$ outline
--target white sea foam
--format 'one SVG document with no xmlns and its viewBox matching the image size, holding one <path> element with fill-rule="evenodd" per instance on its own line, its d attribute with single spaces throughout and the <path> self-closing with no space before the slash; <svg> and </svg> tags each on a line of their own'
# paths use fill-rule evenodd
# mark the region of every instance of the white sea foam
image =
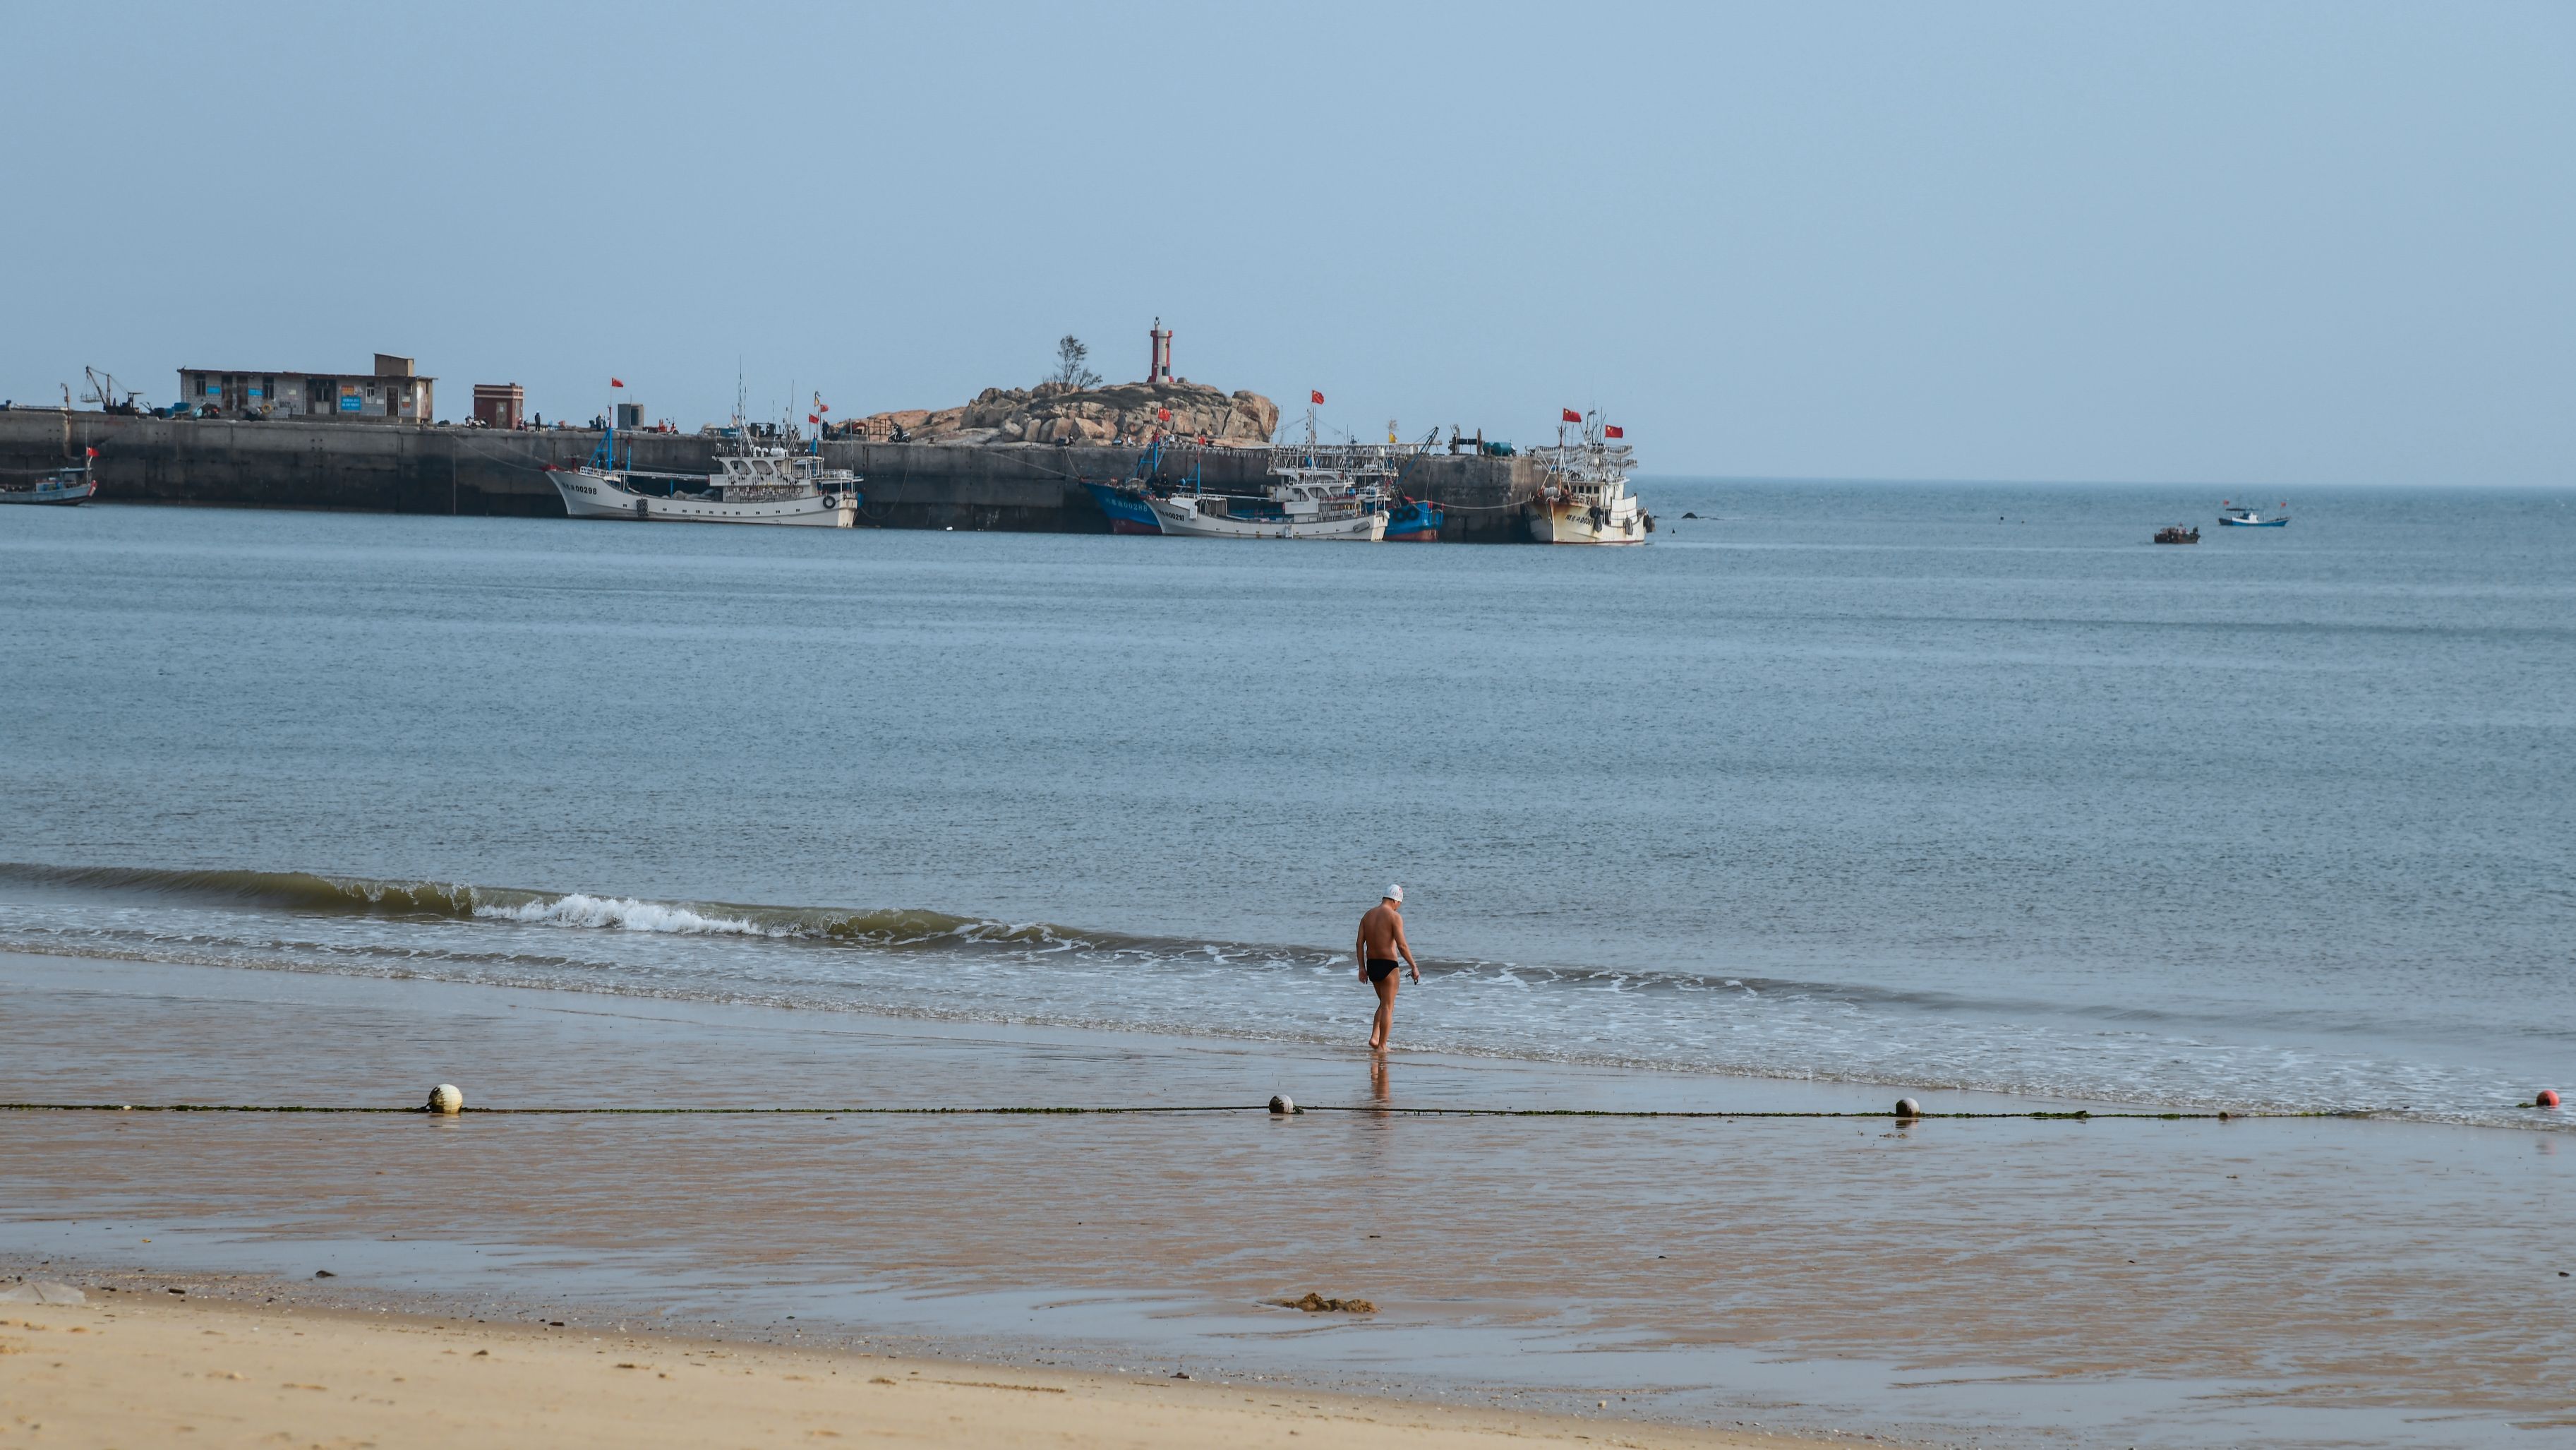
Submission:
<svg viewBox="0 0 2576 1450">
<path fill-rule="evenodd" d="M 511 906 L 477 905 L 476 917 L 530 924 L 680 934 L 708 934 L 778 936 L 785 932 L 761 926 L 747 919 L 711 916 L 686 907 L 629 898 L 608 898 L 578 892 L 557 899 L 532 901 Z"/>
</svg>

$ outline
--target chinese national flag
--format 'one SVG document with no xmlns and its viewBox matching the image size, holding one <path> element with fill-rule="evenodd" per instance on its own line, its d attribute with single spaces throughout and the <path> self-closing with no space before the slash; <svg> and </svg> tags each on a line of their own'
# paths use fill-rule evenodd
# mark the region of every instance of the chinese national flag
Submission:
<svg viewBox="0 0 2576 1450">
<path fill-rule="evenodd" d="M 1606 438 L 1624 438 L 1624 430 L 1621 426 L 1606 426 L 1604 432 Z"/>
<path fill-rule="evenodd" d="M 1562 421 L 1569 423 L 1580 423 L 1582 419 L 1581 414 L 1575 410 L 1569 409 L 1561 409 Z"/>
<path fill-rule="evenodd" d="M 809 424 L 819 424 L 821 420 L 819 416 L 814 414 L 809 413 L 807 420 Z"/>
<path fill-rule="evenodd" d="M 1320 405 L 1325 403 L 1325 396 L 1318 390 L 1310 391 L 1310 399 L 1313 404 Z"/>
<path fill-rule="evenodd" d="M 1159 422 L 1170 423 L 1172 415 L 1168 409 L 1158 409 L 1157 417 Z"/>
<path fill-rule="evenodd" d="M 98 449 L 94 447 L 85 447 L 85 456 L 89 458 L 94 458 L 98 456 Z"/>
<path fill-rule="evenodd" d="M 622 380 L 612 377 L 610 385 L 613 388 L 623 388 L 625 385 Z"/>
</svg>

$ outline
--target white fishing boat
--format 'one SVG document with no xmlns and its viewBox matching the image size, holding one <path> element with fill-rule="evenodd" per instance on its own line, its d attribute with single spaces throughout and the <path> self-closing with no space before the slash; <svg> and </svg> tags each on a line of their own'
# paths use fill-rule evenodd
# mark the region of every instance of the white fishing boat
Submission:
<svg viewBox="0 0 2576 1450">
<path fill-rule="evenodd" d="M 2286 527 L 2289 522 L 2286 501 L 2279 506 L 2284 511 L 2276 516 L 2267 516 L 2257 507 L 2249 505 L 2236 505 L 2231 501 L 2223 501 L 2219 523 L 2223 526 L 2250 527 Z"/>
<path fill-rule="evenodd" d="M 1222 538 L 1267 538 L 1377 542 L 1383 538 L 1388 516 L 1384 510 L 1331 483 L 1281 482 L 1268 485 L 1260 495 L 1234 495 L 1212 492 L 1180 492 L 1151 496 L 1148 501 L 1165 535 Z"/>
<path fill-rule="evenodd" d="M 82 464 L 32 476 L 0 476 L 0 504 L 26 504 L 76 506 L 96 496 L 97 489 L 86 457 Z"/>
<path fill-rule="evenodd" d="M 1530 450 L 1545 470 L 1545 480 L 1528 516 L 1533 541 L 1548 544 L 1641 544 L 1654 530 L 1656 524 L 1629 489 L 1629 472 L 1634 463 L 1632 448 L 1621 439 L 1623 430 L 1605 424 L 1597 410 L 1578 416 L 1569 409 L 1559 427 L 1559 442 Z"/>
<path fill-rule="evenodd" d="M 590 463 L 571 469 L 549 466 L 548 473 L 573 518 L 614 518 L 649 521 L 855 527 L 861 499 L 859 476 L 850 470 L 826 468 L 814 452 L 793 453 L 789 445 L 802 440 L 788 425 L 757 435 L 737 418 L 731 437 L 720 441 L 713 474 L 673 473 L 614 467 L 614 429 L 607 430 Z"/>
<path fill-rule="evenodd" d="M 1274 445 L 1265 483 L 1255 492 L 1229 492 L 1207 487 L 1198 468 L 1172 487 L 1156 487 L 1141 478 L 1121 488 L 1094 487 L 1112 516 L 1114 526 L 1121 518 L 1112 505 L 1144 504 L 1163 534 L 1176 536 L 1378 542 L 1385 538 L 1391 517 L 1389 487 L 1415 449 L 1354 443 L 1326 444 L 1317 439 L 1314 413 L 1310 408 L 1305 442 Z M 1139 470 L 1144 474 L 1159 456 L 1159 448 Z"/>
</svg>

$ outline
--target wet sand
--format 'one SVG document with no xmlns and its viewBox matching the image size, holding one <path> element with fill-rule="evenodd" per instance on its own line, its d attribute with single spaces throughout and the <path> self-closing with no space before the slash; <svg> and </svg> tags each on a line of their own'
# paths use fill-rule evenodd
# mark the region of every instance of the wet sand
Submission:
<svg viewBox="0 0 2576 1450">
<path fill-rule="evenodd" d="M 2345 1120 L 2158 1121 L 1482 1118 L 1248 1112 L 1126 1117 L 621 1117 L 8 1114 L 0 1245 L 13 1273 L 219 1275 L 237 1296 L 710 1338 L 1104 1372 L 1120 1369 L 1537 1411 L 1611 1410 L 1638 1421 L 1881 1435 L 1934 1442 L 2522 1444 L 2576 1427 L 2565 1405 L 2576 1256 L 2560 1231 L 2571 1186 L 2559 1135 Z M 1277 1090 L 1319 1105 L 1858 1109 L 1884 1106 L 1884 1090 L 1408 1057 L 1374 1076 L 1366 1058 L 1230 1042 L 1012 1029 L 405 982 L 24 957 L 0 959 L 0 1099 L 23 1101 L 406 1104 L 443 1079 L 487 1106 L 1255 1105 Z M 1263 1302 L 1312 1290 L 1376 1301 L 1370 1317 L 1304 1316 Z M 1934 1109 L 1992 1103 L 1926 1094 Z"/>
<path fill-rule="evenodd" d="M 1606 1426 L 1556 1416 L 1425 1406 L 1207 1382 L 962 1366 L 958 1363 L 357 1314 L 167 1303 L 121 1304 L 0 1314 L 0 1353 L 14 1356 L 0 1385 L 0 1444 L 236 1446 L 398 1444 L 408 1447 L 814 1445 L 853 1440 L 927 1446 L 1126 1445 L 1140 1447 L 1343 1445 L 1388 1450 L 1468 1450 L 1475 1446 L 1604 1443 Z M 1813 1443 L 1753 1434 L 1621 1425 L 1615 1442 L 1651 1450 Z"/>
</svg>

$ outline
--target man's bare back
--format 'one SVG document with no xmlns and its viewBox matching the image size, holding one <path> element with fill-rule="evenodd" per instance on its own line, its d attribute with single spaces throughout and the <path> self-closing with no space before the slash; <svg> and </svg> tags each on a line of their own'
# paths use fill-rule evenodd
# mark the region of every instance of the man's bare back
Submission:
<svg viewBox="0 0 2576 1450">
<path fill-rule="evenodd" d="M 1382 1050 L 1387 1044 L 1391 1029 L 1393 1005 L 1398 986 L 1396 974 L 1399 958 L 1418 986 L 1420 982 L 1418 967 L 1405 934 L 1401 911 L 1402 887 L 1390 887 L 1387 895 L 1361 918 L 1355 943 L 1355 955 L 1358 959 L 1358 975 L 1376 991 L 1379 1005 L 1373 1024 L 1370 1044 L 1373 1050 Z"/>
</svg>

